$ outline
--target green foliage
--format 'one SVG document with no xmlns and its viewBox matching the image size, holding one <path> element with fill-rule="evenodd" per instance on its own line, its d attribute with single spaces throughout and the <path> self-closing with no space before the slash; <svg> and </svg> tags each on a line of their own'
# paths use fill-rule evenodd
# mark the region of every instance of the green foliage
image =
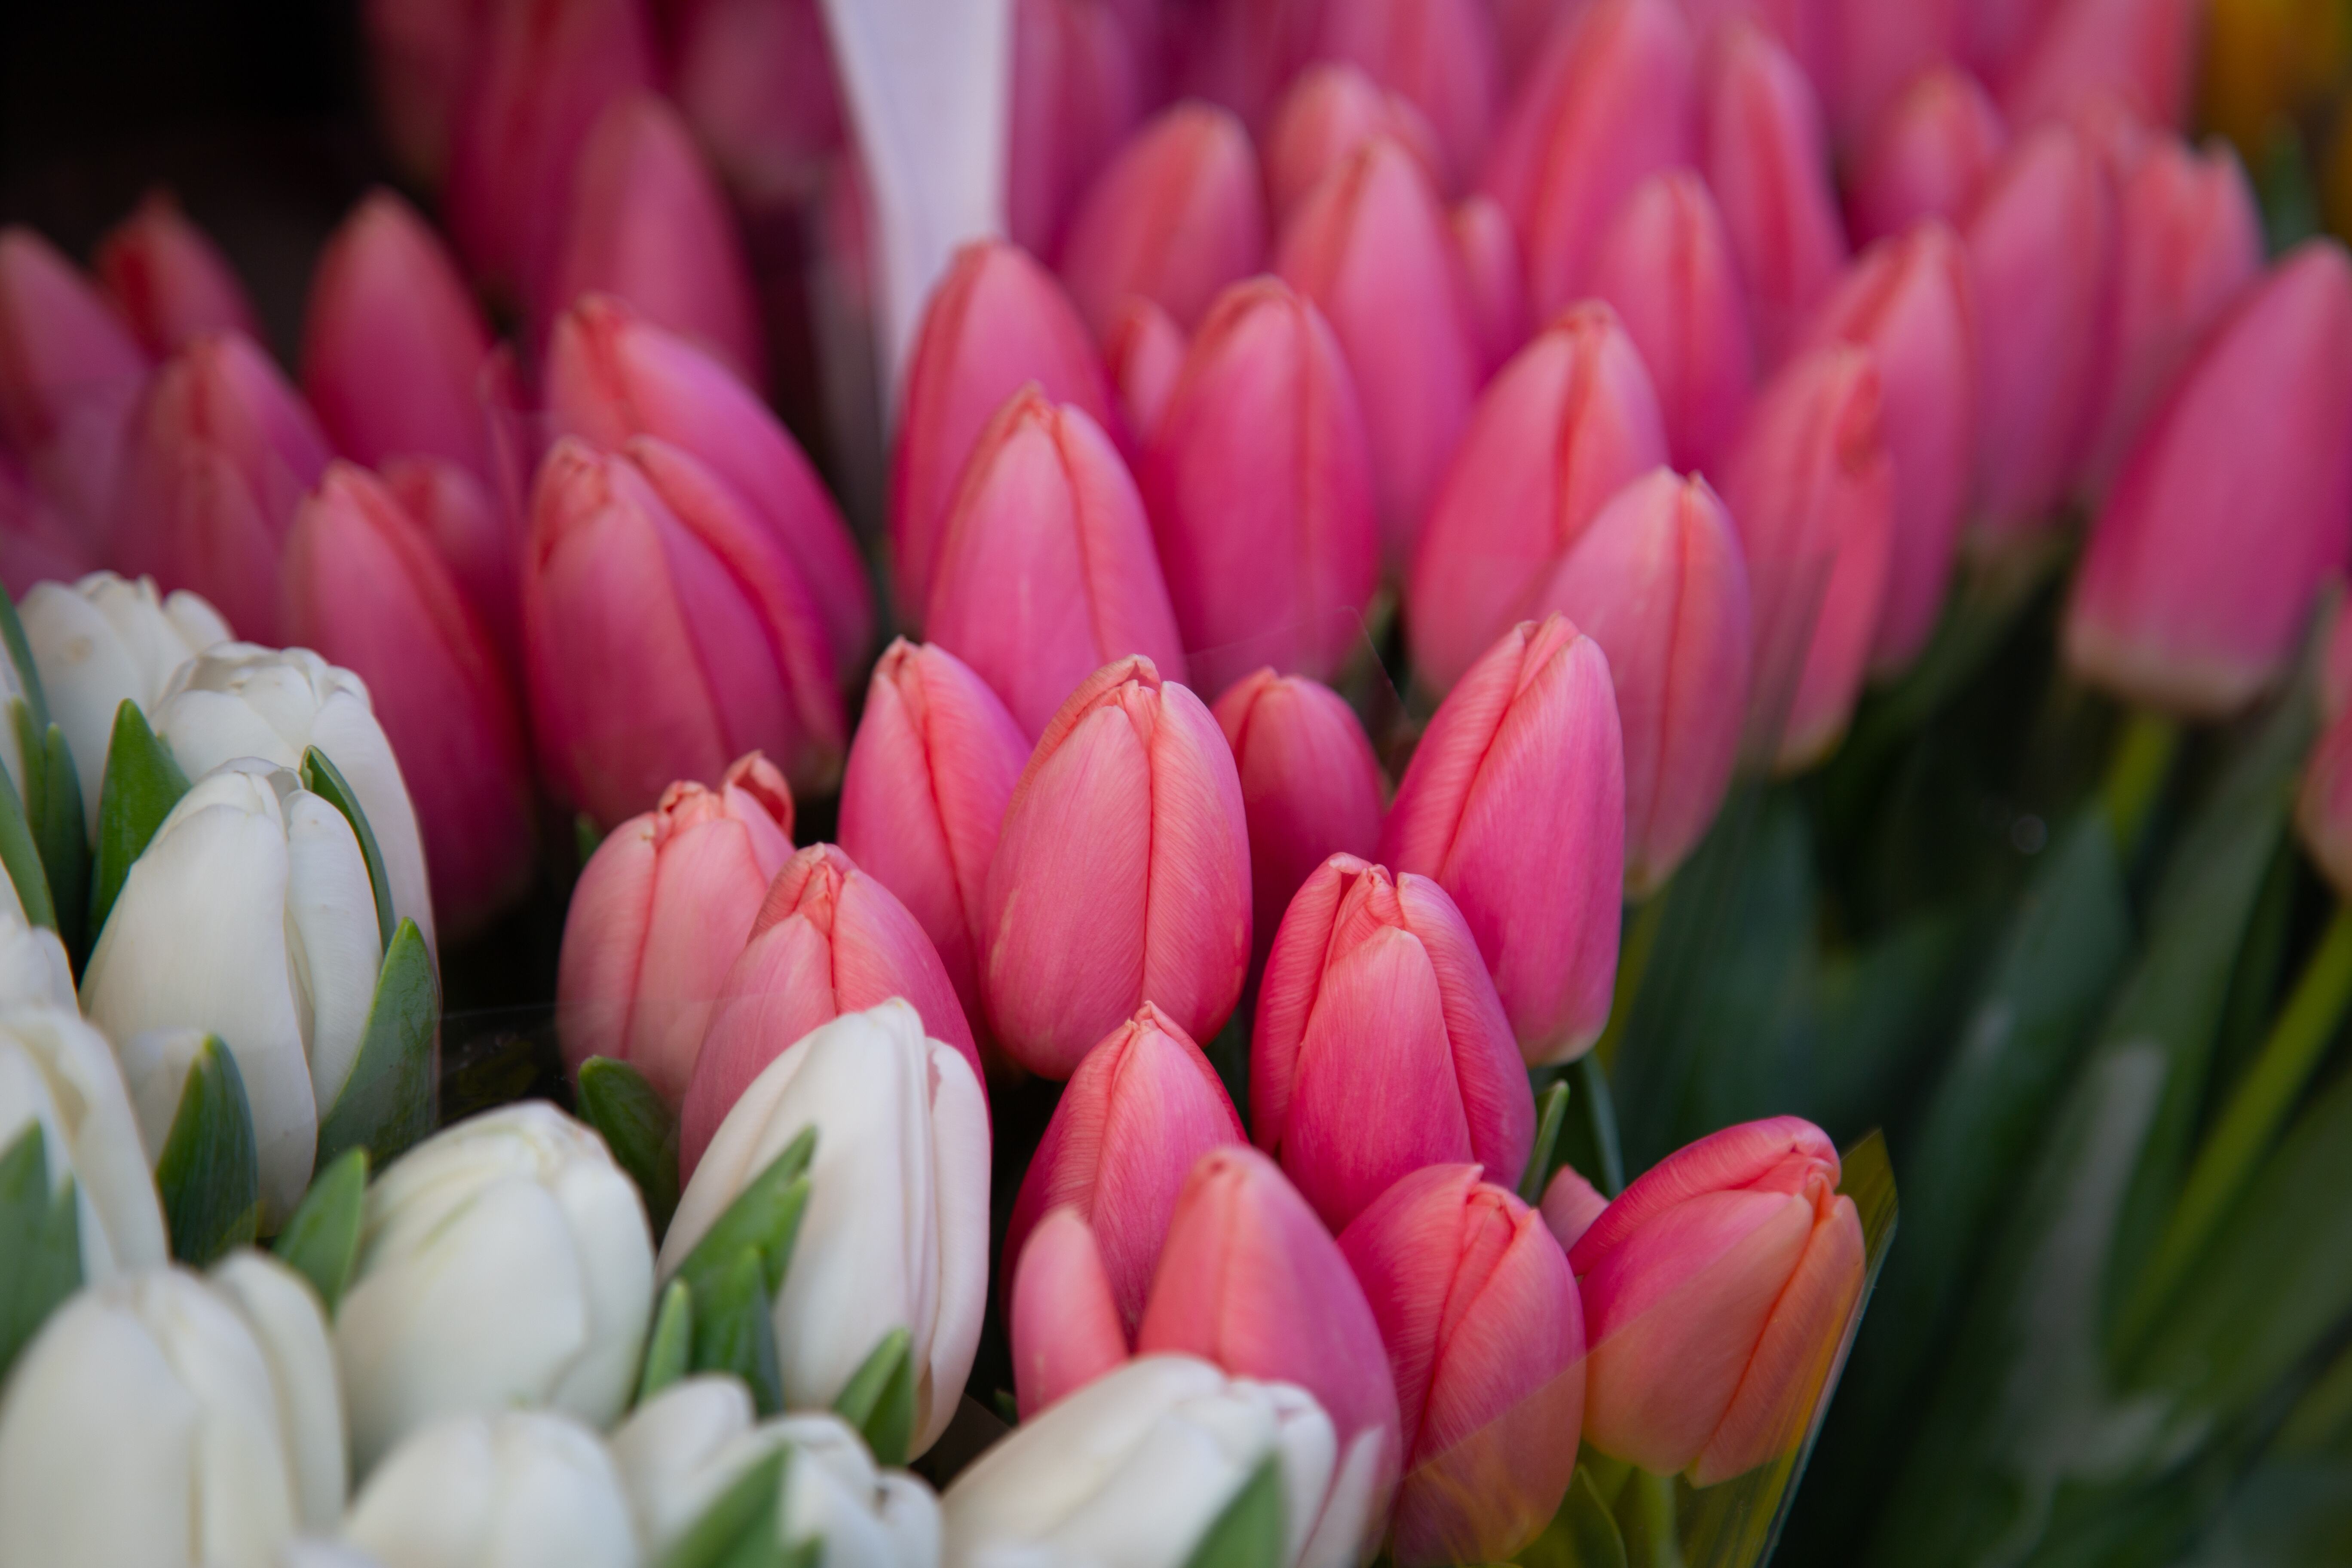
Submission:
<svg viewBox="0 0 2352 1568">
<path fill-rule="evenodd" d="M 260 1205 L 257 1145 L 247 1098 L 234 1055 L 217 1036 L 207 1036 L 189 1066 L 172 1127 L 156 1163 L 155 1174 L 174 1258 L 194 1267 L 205 1267 L 234 1248 L 253 1242 L 258 1233 Z"/>
</svg>

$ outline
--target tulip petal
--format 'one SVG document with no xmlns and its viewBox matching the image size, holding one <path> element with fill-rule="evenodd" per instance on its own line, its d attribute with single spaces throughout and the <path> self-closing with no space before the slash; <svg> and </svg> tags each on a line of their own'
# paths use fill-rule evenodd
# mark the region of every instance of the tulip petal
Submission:
<svg viewBox="0 0 2352 1568">
<path fill-rule="evenodd" d="M 1076 1210 L 1065 1206 L 1048 1212 L 1022 1249 L 1013 1289 L 1010 1316 L 1015 1380 L 1022 1415 L 1025 1419 L 1127 1361 L 1128 1340 L 1093 1234 Z"/>
</svg>

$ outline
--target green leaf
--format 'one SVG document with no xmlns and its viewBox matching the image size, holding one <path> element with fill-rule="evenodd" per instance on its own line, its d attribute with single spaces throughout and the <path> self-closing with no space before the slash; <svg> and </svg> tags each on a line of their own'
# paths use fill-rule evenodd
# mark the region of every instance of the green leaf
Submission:
<svg viewBox="0 0 2352 1568">
<path fill-rule="evenodd" d="M 152 730 L 136 703 L 125 699 L 116 710 L 101 788 L 89 921 L 89 941 L 93 948 L 132 865 L 150 842 L 171 809 L 190 787 L 190 781 Z"/>
<path fill-rule="evenodd" d="M 622 1061 L 593 1056 L 582 1065 L 578 1077 L 578 1103 L 582 1114 L 604 1137 L 614 1156 L 636 1184 L 645 1202 L 656 1245 L 667 1228 L 679 1195 L 678 1119 L 637 1069 Z"/>
<path fill-rule="evenodd" d="M 684 1280 L 674 1279 L 661 1293 L 645 1352 L 635 1403 L 643 1404 L 685 1376 L 689 1367 L 693 1347 L 694 1318 L 691 1291 Z"/>
<path fill-rule="evenodd" d="M 835 1410 L 861 1433 L 877 1462 L 892 1468 L 907 1463 L 914 1436 L 916 1414 L 916 1380 L 911 1360 L 911 1335 L 903 1326 L 888 1331 L 855 1373 L 835 1403 Z"/>
<path fill-rule="evenodd" d="M 1580 1464 L 1571 1481 L 1561 1514 L 1578 1568 L 1628 1568 L 1629 1559 L 1622 1533 L 1607 1502 L 1603 1500 L 1591 1470 Z"/>
<path fill-rule="evenodd" d="M 90 875 L 89 849 L 78 774 L 60 727 L 51 722 L 23 748 L 30 780 L 28 821 L 48 879 L 61 936 L 72 932 L 68 945 L 79 949 L 80 934 L 88 930 L 87 910 Z"/>
<path fill-rule="evenodd" d="M 320 1171 L 275 1240 L 271 1249 L 283 1261 L 310 1279 L 331 1320 L 352 1275 L 358 1255 L 369 1170 L 366 1150 L 355 1147 L 346 1150 Z"/>
<path fill-rule="evenodd" d="M 70 1175 L 52 1193 L 48 1183 L 43 1127 L 36 1119 L 0 1152 L 0 1387 L 4 1387 L 15 1357 L 32 1340 L 53 1310 L 82 1284 L 78 1208 Z"/>
<path fill-rule="evenodd" d="M 689 1362 L 693 1371 L 729 1373 L 740 1378 L 751 1392 L 756 1410 L 763 1416 L 780 1412 L 782 1401 L 771 1307 L 761 1253 L 747 1246 L 737 1252 L 730 1263 L 703 1282 L 691 1282 L 693 1347 Z"/>
<path fill-rule="evenodd" d="M 660 1559 L 657 1568 L 719 1568 L 733 1562 L 748 1542 L 762 1535 L 773 1542 L 781 1536 L 781 1501 L 791 1447 L 781 1444 L 748 1466 L 737 1479 L 729 1484 Z"/>
<path fill-rule="evenodd" d="M 32 654 L 16 605 L 4 592 L 0 592 L 0 643 L 15 668 L 37 730 L 46 730 L 53 721 L 36 659 Z"/>
<path fill-rule="evenodd" d="M 402 920 L 381 970 L 359 1052 L 350 1075 L 319 1127 L 318 1159 L 328 1162 L 351 1148 L 365 1148 L 377 1166 L 385 1164 L 432 1131 L 435 1112 L 436 1045 L 440 1012 L 439 984 L 429 952 L 414 921 Z"/>
<path fill-rule="evenodd" d="M 396 931 L 387 873 L 378 842 L 354 791 L 323 752 L 314 745 L 307 748 L 300 765 L 300 777 L 303 787 L 327 800 L 349 821 L 361 848 L 373 891 L 380 938 L 388 955 Z"/>
<path fill-rule="evenodd" d="M 1283 1568 L 1286 1543 L 1283 1479 L 1278 1455 L 1271 1452 L 1264 1458 L 1197 1542 L 1185 1561 L 1185 1568 Z"/>
<path fill-rule="evenodd" d="M 58 930 L 58 916 L 39 850 L 23 801 L 5 769 L 0 769 L 0 868 L 6 871 L 29 925 Z"/>
<path fill-rule="evenodd" d="M 699 1300 L 709 1283 L 733 1266 L 737 1256 L 748 1247 L 763 1258 L 765 1289 L 772 1295 L 781 1289 L 809 1193 L 807 1173 L 816 1143 L 816 1128 L 804 1129 L 741 1191 L 682 1261 L 676 1276 L 687 1280 Z"/>
<path fill-rule="evenodd" d="M 1553 1157 L 1570 1095 L 1569 1084 L 1557 1080 L 1542 1090 L 1538 1102 L 1538 1123 L 1534 1142 L 1517 1190 L 1522 1200 L 1531 1205 L 1540 1203 L 1553 1169 Z"/>
<path fill-rule="evenodd" d="M 174 1118 L 154 1169 L 174 1258 L 197 1268 L 205 1267 L 236 1247 L 251 1243 L 257 1236 L 260 1210 L 257 1146 L 247 1098 L 235 1057 L 217 1036 L 207 1036 L 190 1063 Z"/>
</svg>

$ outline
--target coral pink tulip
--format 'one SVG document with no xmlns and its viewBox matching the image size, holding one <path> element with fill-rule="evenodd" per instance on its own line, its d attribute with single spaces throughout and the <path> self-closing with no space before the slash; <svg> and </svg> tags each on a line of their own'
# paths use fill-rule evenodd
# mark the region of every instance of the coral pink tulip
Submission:
<svg viewBox="0 0 2352 1568">
<path fill-rule="evenodd" d="M 1324 178 L 1370 140 L 1385 134 L 1404 147 L 1441 187 L 1447 184 L 1448 163 L 1427 120 L 1412 101 L 1381 87 L 1354 65 L 1327 60 L 1303 71 L 1281 100 L 1263 149 L 1265 180 L 1278 225 Z"/>
<path fill-rule="evenodd" d="M 1338 1240 L 1379 1322 L 1397 1388 L 1404 1445 L 1404 1471 L 1391 1526 L 1390 1552 L 1401 1566 L 1506 1561 L 1534 1541 L 1557 1512 L 1573 1473 L 1585 1392 L 1585 1343 L 1580 1300 L 1561 1248 L 1537 1213 L 1504 1186 L 1482 1180 L 1475 1164 L 1428 1167 L 1396 1183 L 1348 1226 Z"/>
<path fill-rule="evenodd" d="M 1846 216 L 1856 243 L 1864 245 L 1902 232 L 1927 216 L 1958 222 L 1968 211 L 2007 146 L 2007 131 L 1996 107 L 1972 75 L 1948 67 L 1924 75 L 1901 95 L 1864 143 L 1847 185 Z"/>
<path fill-rule="evenodd" d="M 1016 1255 L 1007 1315 L 1018 1412 L 1024 1420 L 1124 1363 L 1129 1356 L 1129 1330 L 1119 1318 L 1102 1257 L 1091 1229 L 1076 1207 L 1067 1205 L 1052 1210 L 1030 1231 Z"/>
<path fill-rule="evenodd" d="M 1607 1208 L 1609 1201 L 1572 1166 L 1563 1165 L 1550 1179 L 1541 1199 L 1541 1211 L 1546 1226 L 1564 1252 L 1570 1251 Z"/>
<path fill-rule="evenodd" d="M 1139 295 L 1156 301 L 1187 331 L 1196 328 L 1219 292 L 1261 267 L 1266 247 L 1266 222 L 1255 154 L 1247 132 L 1232 112 L 1210 105 L 1186 101 L 1149 121 L 1095 181 L 1072 218 L 1060 265 L 1072 297 L 1095 332 L 1106 331 L 1127 296 Z"/>
<path fill-rule="evenodd" d="M 1835 1191 L 1841 1167 L 1834 1148 L 1818 1128 L 1792 1117 L 1728 1127 L 1677 1152 L 1633 1183 L 1584 1233 L 1569 1255 L 1580 1282 L 1589 1352 L 1583 1437 L 1596 1448 L 1660 1474 L 1685 1472 L 1701 1488 L 1735 1477 L 1788 1451 L 1802 1438 L 1841 1347 L 1864 1283 L 1864 1239 L 1854 1203 Z"/>
<path fill-rule="evenodd" d="M 1322 7 L 1321 53 L 1357 64 L 1378 82 L 1412 102 L 1427 119 L 1444 147 L 1449 167 L 1466 172 L 1481 167 L 1501 101 L 1500 66 L 1494 18 L 1487 0 L 1360 0 Z"/>
<path fill-rule="evenodd" d="M 2203 6 L 2191 0 L 2058 0 L 2004 81 L 2001 104 L 2012 123 L 2021 127 L 2068 115 L 2095 97 L 2112 96 L 2143 121 L 2173 129 L 2186 125 Z"/>
<path fill-rule="evenodd" d="M 523 667 L 520 617 L 520 542 L 510 518 L 475 476 L 458 464 L 430 457 L 389 458 L 379 471 L 383 483 L 446 564 L 462 595 L 487 632 L 509 672 L 520 672 Z"/>
<path fill-rule="evenodd" d="M 150 371 L 146 358 L 118 316 L 85 278 L 43 237 L 26 227 L 0 227 L 0 440 L 18 454 L 32 478 L 79 527 L 100 537 L 111 518 L 127 428 Z"/>
<path fill-rule="evenodd" d="M 1362 616 L 1377 587 L 1380 555 L 1368 442 L 1354 387 L 1335 335 L 1313 304 L 1276 279 L 1244 283 L 1224 295 L 1197 334 L 1139 472 L 1191 670 L 1205 688 L 1218 689 L 1260 664 L 1319 679 L 1331 678 L 1363 642 Z"/>
<path fill-rule="evenodd" d="M 1232 755 L 1207 709 L 1182 685 L 1163 681 L 1149 659 L 1133 656 L 1100 669 L 1076 690 L 1042 735 L 1007 807 L 985 887 L 981 985 L 994 1039 L 1015 1062 L 1047 1078 L 1067 1079 L 1091 1046 L 1148 999 L 1191 1037 L 1213 1037 L 1239 997 L 1251 950 L 1249 862 L 1244 809 Z"/>
<path fill-rule="evenodd" d="M 1625 803 L 1623 754 L 1608 662 L 1598 645 L 1557 615 L 1509 628 L 1439 706 L 1412 758 L 1383 829 L 1381 861 L 1397 871 L 1430 877 L 1451 896 L 1479 944 L 1524 1055 L 1531 1065 L 1570 1060 L 1591 1047 L 1606 1022 L 1613 985 L 1624 870 Z"/>
<path fill-rule="evenodd" d="M 1528 333 L 1528 306 L 1517 242 L 1507 215 L 1493 197 L 1476 193 L 1455 206 L 1452 218 L 1454 238 L 1461 266 L 1465 300 L 1477 349 L 1482 381 L 1522 346 Z"/>
<path fill-rule="evenodd" d="M 1148 444 L 1179 376 L 1187 350 L 1186 338 L 1163 309 L 1149 300 L 1130 296 L 1104 340 L 1104 359 L 1128 428 L 1139 443 Z"/>
<path fill-rule="evenodd" d="M 1074 406 L 1055 407 L 1033 387 L 1014 395 L 976 445 L 940 547 L 925 620 L 928 636 L 991 684 L 1028 736 L 1041 735 L 1070 692 L 1096 670 L 1129 653 L 1149 657 L 1172 681 L 1185 679 L 1184 655 L 1140 498 L 1123 461 L 1100 426 Z"/>
<path fill-rule="evenodd" d="M 462 110 L 488 7 L 485 0 L 362 0 L 360 15 L 378 121 L 389 151 L 404 174 L 426 187 L 437 186 L 446 174 L 456 122 Z"/>
<path fill-rule="evenodd" d="M 1629 897 L 1643 898 L 1660 888 L 1703 836 L 1725 796 L 1737 761 L 1749 681 L 1752 632 L 1748 573 L 1734 521 L 1704 479 L 1659 469 L 1620 490 L 1561 561 L 1541 597 L 1544 609 L 1564 614 L 1606 654 L 1621 727 L 1624 759 L 1625 881 Z"/>
<path fill-rule="evenodd" d="M 567 913 L 557 978 L 558 1026 L 565 1064 L 573 1072 L 591 1055 L 629 1061 L 639 1068 L 666 1100 L 675 1106 L 685 1094 L 720 984 L 745 944 L 773 877 L 792 857 L 793 799 L 782 775 L 755 752 L 735 761 L 715 789 L 682 781 L 665 789 L 657 807 L 622 824 L 604 838 L 580 875 Z"/>
<path fill-rule="evenodd" d="M 1587 303 L 1553 322 L 1502 370 L 1482 397 L 1429 515 L 1405 587 L 1415 677 L 1433 691 L 1446 691 L 1529 608 L 1543 575 L 1622 485 L 1667 461 L 1668 452 L 1658 402 L 1642 356 L 1612 310 Z"/>
<path fill-rule="evenodd" d="M 1073 209 L 1105 163 L 1126 140 L 1142 113 L 1143 84 L 1138 49 L 1116 7 L 1095 0 L 1013 0 L 1011 120 L 1006 153 L 1006 221 L 1012 239 L 1034 255 L 1055 255 Z"/>
<path fill-rule="evenodd" d="M 100 244 L 94 268 L 104 288 L 147 352 L 157 358 L 168 357 L 199 336 L 234 331 L 257 339 L 261 333 L 245 289 L 225 257 L 204 232 L 189 221 L 169 193 L 152 192 Z"/>
<path fill-rule="evenodd" d="M 1760 27 L 1741 25 L 1720 36 L 1712 52 L 1704 89 L 1704 168 L 1748 285 L 1759 348 L 1766 365 L 1777 364 L 1814 308 L 1834 285 L 1847 258 L 1843 229 L 1830 180 L 1829 157 L 1819 103 L 1797 62 Z"/>
<path fill-rule="evenodd" d="M 2352 426 L 2352 265 L 2335 241 L 2316 241 L 2295 249 L 2221 324 L 2147 426 L 2099 516 L 2075 581 L 2063 636 L 2067 661 L 2077 674 L 2131 700 L 2202 720 L 2238 710 L 2282 672 L 2324 578 L 2344 568 L 2352 511 L 2352 461 L 2343 434 Z"/>
<path fill-rule="evenodd" d="M 830 162 L 843 142 L 843 126 L 820 0 L 701 0 L 688 6 L 679 28 L 669 90 L 721 176 L 748 205 L 765 207 L 815 195 Z"/>
<path fill-rule="evenodd" d="M 1978 0 L 1906 0 L 1892 6 L 1880 0 L 1819 0 L 1820 23 L 1823 36 L 1822 94 L 1832 129 L 1841 143 L 1850 143 L 1877 125 L 1888 106 L 1918 77 L 1955 58 L 1959 46 L 1965 12 L 1973 9 Z"/>
<path fill-rule="evenodd" d="M 1252 1131 L 1330 1228 L 1338 1232 L 1398 1180 L 1426 1166 L 1468 1161 L 1483 1165 L 1489 1179 L 1516 1182 L 1532 1146 L 1535 1113 L 1525 1068 L 1475 941 L 1449 897 L 1428 877 L 1395 874 L 1351 855 L 1336 854 L 1311 874 L 1289 907 L 1275 939 L 1261 989 L 1251 1047 Z"/>
</svg>

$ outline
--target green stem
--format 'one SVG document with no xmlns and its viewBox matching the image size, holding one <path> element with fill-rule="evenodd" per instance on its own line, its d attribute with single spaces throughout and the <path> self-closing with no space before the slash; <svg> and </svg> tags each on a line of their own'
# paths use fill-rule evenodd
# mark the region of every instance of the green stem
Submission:
<svg viewBox="0 0 2352 1568">
<path fill-rule="evenodd" d="M 1538 1127 L 1528 1161 L 1517 1189 L 1522 1200 L 1530 1205 L 1539 1205 L 1552 1172 L 1553 1157 L 1570 1091 L 1568 1084 L 1563 1080 L 1551 1083 L 1538 1099 Z"/>
<path fill-rule="evenodd" d="M 1612 1067 L 1663 922 L 1665 900 L 1663 887 L 1638 905 L 1623 936 L 1609 1019 L 1592 1052 L 1603 1068 Z"/>
<path fill-rule="evenodd" d="M 2177 720 L 2145 709 L 2131 711 L 2112 755 L 2101 790 L 2102 805 L 2116 837 L 2121 859 L 2133 859 L 2169 773 L 2180 742 L 2180 730 Z"/>
<path fill-rule="evenodd" d="M 1622 1193 L 1625 1184 L 1621 1141 L 1607 1074 L 1596 1052 L 1589 1052 L 1568 1067 L 1572 1088 L 1571 1102 L 1581 1110 L 1598 1167 L 1598 1184 L 1603 1195 L 1612 1199 Z"/>
</svg>

